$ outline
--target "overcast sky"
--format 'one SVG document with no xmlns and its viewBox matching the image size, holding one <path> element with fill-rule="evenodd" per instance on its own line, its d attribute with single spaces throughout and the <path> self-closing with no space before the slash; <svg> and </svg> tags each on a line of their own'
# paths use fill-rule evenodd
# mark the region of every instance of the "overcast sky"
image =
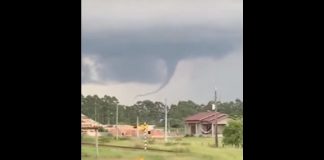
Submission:
<svg viewBox="0 0 324 160">
<path fill-rule="evenodd" d="M 243 55 L 242 51 L 243 27 L 243 5 L 242 0 L 124 0 L 82 0 L 82 95 L 95 94 L 101 96 L 105 94 L 117 97 L 122 104 L 132 104 L 139 100 L 149 99 L 155 101 L 162 101 L 166 98 L 169 103 L 176 103 L 180 100 L 192 100 L 197 103 L 206 103 L 213 99 L 213 91 L 216 85 L 220 100 L 229 101 L 238 98 L 243 99 Z"/>
</svg>

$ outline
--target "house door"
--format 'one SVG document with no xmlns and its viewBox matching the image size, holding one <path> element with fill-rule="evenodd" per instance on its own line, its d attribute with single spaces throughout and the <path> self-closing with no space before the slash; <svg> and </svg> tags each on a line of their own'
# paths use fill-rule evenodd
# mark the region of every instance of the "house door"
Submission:
<svg viewBox="0 0 324 160">
<path fill-rule="evenodd" d="M 191 124 L 191 135 L 195 135 L 196 133 L 196 129 L 195 124 Z"/>
</svg>

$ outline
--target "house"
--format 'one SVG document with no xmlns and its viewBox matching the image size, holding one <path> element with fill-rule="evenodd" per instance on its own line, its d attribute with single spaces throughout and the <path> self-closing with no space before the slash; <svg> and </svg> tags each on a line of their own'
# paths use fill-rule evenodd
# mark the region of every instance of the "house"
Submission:
<svg viewBox="0 0 324 160">
<path fill-rule="evenodd" d="M 217 124 L 218 135 L 222 135 L 224 128 L 227 124 L 229 119 L 227 114 L 222 113 L 218 112 L 201 112 L 196 114 L 195 114 L 185 118 L 185 134 L 190 135 L 198 136 L 201 135 L 214 136 L 215 134 L 215 128 L 216 116 L 217 118 Z"/>
<path fill-rule="evenodd" d="M 102 124 L 99 123 L 91 119 L 83 114 L 81 114 L 81 134 L 85 134 L 91 136 L 95 136 L 95 129 L 93 128 L 102 127 Z"/>
<path fill-rule="evenodd" d="M 104 128 L 107 129 L 109 133 L 113 135 L 114 136 L 116 136 L 117 135 L 117 131 L 118 129 L 118 134 L 120 136 L 124 136 L 129 137 L 136 136 L 136 128 L 135 130 L 134 126 L 130 125 L 110 125 L 112 126 L 108 126 Z"/>
<path fill-rule="evenodd" d="M 116 137 L 117 133 L 117 129 L 118 131 L 118 135 L 121 137 L 137 137 L 137 133 L 138 131 L 138 136 L 142 137 L 144 134 L 144 132 L 140 130 L 136 130 L 139 129 L 134 127 L 136 126 L 128 125 L 113 125 L 109 126 L 106 126 L 105 129 L 107 129 L 109 133 Z M 148 131 L 150 131 L 150 133 L 148 136 L 152 138 L 163 138 L 164 134 L 164 132 L 158 129 L 155 129 L 155 125 L 148 125 Z"/>
</svg>

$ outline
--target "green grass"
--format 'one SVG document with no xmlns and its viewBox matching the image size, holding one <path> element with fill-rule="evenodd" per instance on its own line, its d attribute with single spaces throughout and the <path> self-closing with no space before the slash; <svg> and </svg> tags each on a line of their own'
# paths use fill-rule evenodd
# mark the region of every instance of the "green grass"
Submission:
<svg viewBox="0 0 324 160">
<path fill-rule="evenodd" d="M 134 150 L 125 149 L 121 149 L 106 147 L 99 147 L 99 160 L 139 160 L 142 156 L 146 160 L 198 160 L 202 159 L 207 160 L 243 160 L 243 152 L 242 148 L 231 148 L 233 147 L 216 148 L 211 146 L 215 143 L 213 138 L 194 137 L 187 137 L 185 138 L 181 138 L 181 140 L 170 139 L 170 145 L 165 145 L 164 140 L 155 140 L 154 144 L 150 144 L 148 147 L 158 148 L 162 149 L 173 150 L 189 150 L 189 152 L 179 153 L 158 152 L 154 151 Z M 82 160 L 95 160 L 95 154 L 96 152 L 95 147 L 91 146 L 82 145 Z M 143 145 L 143 140 L 132 139 L 130 140 L 118 140 L 120 141 L 113 140 L 105 144 L 125 146 Z M 82 142 L 95 143 L 94 139 L 91 137 L 84 137 Z"/>
</svg>

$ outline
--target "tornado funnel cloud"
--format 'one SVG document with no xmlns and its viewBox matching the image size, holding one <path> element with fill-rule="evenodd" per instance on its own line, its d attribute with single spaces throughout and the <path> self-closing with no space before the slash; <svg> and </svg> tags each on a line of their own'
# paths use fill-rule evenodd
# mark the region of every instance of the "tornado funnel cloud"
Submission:
<svg viewBox="0 0 324 160">
<path fill-rule="evenodd" d="M 142 94 L 137 95 L 136 94 L 135 99 L 137 98 L 146 96 L 158 93 L 158 92 L 164 88 L 168 85 L 171 79 L 174 74 L 176 68 L 177 62 L 168 62 L 167 65 L 167 75 L 164 81 L 159 88 L 153 91 Z"/>
</svg>

